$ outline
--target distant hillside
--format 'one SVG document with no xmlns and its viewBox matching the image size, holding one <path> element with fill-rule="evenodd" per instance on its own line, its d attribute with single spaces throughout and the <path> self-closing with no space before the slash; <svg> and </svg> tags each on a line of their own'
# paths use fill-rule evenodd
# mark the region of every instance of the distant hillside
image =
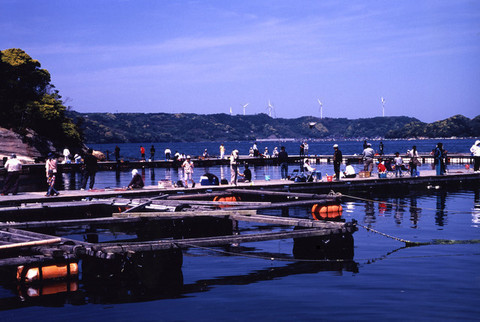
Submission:
<svg viewBox="0 0 480 322">
<path fill-rule="evenodd" d="M 391 138 L 424 137 L 474 136 L 479 135 L 480 115 L 472 120 L 460 115 L 441 121 L 429 124 L 410 117 L 380 117 L 350 120 L 345 118 L 329 118 L 303 117 L 292 119 L 272 118 L 265 114 L 249 115 L 243 115 L 211 114 L 207 115 L 188 114 L 146 113 L 84 113 L 70 112 L 69 116 L 81 125 L 87 143 L 110 143 L 123 142 L 127 143 L 150 142 L 168 142 L 177 141 L 182 142 L 253 140 L 263 138 L 309 138 L 313 139 L 344 138 L 371 138 L 380 137 Z"/>
</svg>

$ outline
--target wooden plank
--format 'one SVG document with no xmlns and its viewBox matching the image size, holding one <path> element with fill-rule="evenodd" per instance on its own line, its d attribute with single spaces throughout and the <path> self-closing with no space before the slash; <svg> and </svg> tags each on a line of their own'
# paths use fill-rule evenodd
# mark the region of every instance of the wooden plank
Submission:
<svg viewBox="0 0 480 322">
<path fill-rule="evenodd" d="M 216 201 L 194 200 L 163 200 L 161 201 L 155 201 L 151 203 L 153 204 L 166 205 L 179 205 L 184 204 L 197 205 L 201 205 L 218 206 L 220 202 L 223 205 L 239 206 L 246 205 L 254 206 L 259 205 L 268 205 L 272 203 L 270 202 L 260 202 L 238 201 L 235 202 L 231 201 Z"/>
<path fill-rule="evenodd" d="M 259 190 L 260 189 L 254 190 L 248 189 L 226 189 L 233 194 L 253 195 L 257 195 L 276 196 L 289 198 L 308 199 L 336 199 L 340 197 L 338 196 L 326 194 L 315 194 L 281 191 Z"/>
<path fill-rule="evenodd" d="M 284 217 L 280 217 L 265 215 L 250 215 L 234 214 L 229 217 L 235 220 L 261 223 L 277 225 L 281 225 L 303 227 L 319 228 L 328 229 L 342 229 L 346 224 L 342 222 L 331 222 L 314 220 L 308 219 L 296 218 Z"/>
<path fill-rule="evenodd" d="M 337 233 L 342 233 L 341 229 L 320 229 L 312 228 L 310 229 L 304 229 L 285 232 L 280 232 L 240 235 L 234 235 L 203 238 L 197 238 L 173 240 L 163 240 L 148 242 L 143 242 L 124 244 L 98 244 L 93 247 L 93 251 L 100 251 L 104 253 L 122 253 L 132 251 L 137 252 L 176 248 L 186 248 L 198 246 L 216 246 L 234 243 L 240 243 L 264 241 L 278 239 L 297 238 L 317 236 L 325 236 Z"/>
<path fill-rule="evenodd" d="M 51 238 L 53 239 L 36 240 L 24 242 L 8 244 L 6 245 L 0 245 L 0 251 L 2 250 L 18 248 L 27 247 L 37 246 L 44 245 L 48 245 L 61 242 L 61 238 Z"/>
<path fill-rule="evenodd" d="M 58 236 L 55 236 L 44 234 L 33 232 L 27 230 L 23 230 L 9 227 L 5 229 L 10 232 L 25 236 L 27 236 L 39 239 L 44 239 L 55 238 Z M 85 242 L 74 240 L 63 237 L 61 238 L 63 242 L 67 242 L 76 245 L 90 246 L 93 244 Z"/>
<path fill-rule="evenodd" d="M 143 220 L 139 217 L 128 217 L 122 218 L 103 217 L 99 218 L 78 219 L 64 220 L 38 221 L 23 222 L 7 223 L 0 223 L 0 229 L 5 228 L 13 228 L 22 229 L 35 228 L 58 227 L 62 227 L 82 225 L 97 224 L 125 223 L 139 222 Z"/>
<path fill-rule="evenodd" d="M 52 264 L 59 261 L 49 256 L 41 255 L 33 255 L 31 256 L 23 256 L 12 258 L 8 258 L 0 259 L 0 267 L 13 266 L 13 267 L 21 265 L 29 265 L 38 264 L 36 265 L 45 264 Z M 66 261 L 77 258 L 73 255 L 65 254 L 63 259 L 61 259 Z"/>
<path fill-rule="evenodd" d="M 274 203 L 269 204 L 271 205 L 251 206 L 237 207 L 233 207 L 229 210 L 248 209 L 260 210 L 263 209 L 268 209 L 285 208 L 297 206 L 307 206 L 315 204 L 324 205 L 331 204 L 334 200 L 332 199 L 328 200 L 324 199 L 317 199 L 313 200 L 301 200 L 284 202 Z"/>
<path fill-rule="evenodd" d="M 227 196 L 231 195 L 231 193 L 223 191 L 217 191 L 219 192 L 205 193 L 189 194 L 173 195 L 167 196 L 169 197 L 165 200 L 194 200 L 199 199 L 210 198 L 212 201 L 215 196 Z M 222 187 L 220 186 L 213 186 L 216 187 Z"/>
<path fill-rule="evenodd" d="M 236 214 L 243 215 L 254 215 L 257 213 L 256 210 L 246 210 L 241 209 L 237 210 L 223 210 L 201 211 L 192 211 L 170 212 L 140 212 L 124 214 L 122 213 L 113 213 L 112 217 L 116 218 L 143 217 L 141 218 L 147 217 L 145 218 L 153 217 L 173 219 L 186 217 L 203 216 L 216 216 L 223 217 L 232 215 Z"/>
</svg>

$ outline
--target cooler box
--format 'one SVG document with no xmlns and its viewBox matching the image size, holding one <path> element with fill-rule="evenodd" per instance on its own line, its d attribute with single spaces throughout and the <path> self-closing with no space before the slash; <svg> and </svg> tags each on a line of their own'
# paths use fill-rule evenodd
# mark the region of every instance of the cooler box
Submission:
<svg viewBox="0 0 480 322">
<path fill-rule="evenodd" d="M 384 173 L 379 173 L 378 176 L 380 178 L 387 178 L 387 173 L 386 172 Z"/>
<path fill-rule="evenodd" d="M 359 174 L 359 178 L 369 178 L 370 176 L 370 172 L 368 171 L 360 171 Z"/>
</svg>

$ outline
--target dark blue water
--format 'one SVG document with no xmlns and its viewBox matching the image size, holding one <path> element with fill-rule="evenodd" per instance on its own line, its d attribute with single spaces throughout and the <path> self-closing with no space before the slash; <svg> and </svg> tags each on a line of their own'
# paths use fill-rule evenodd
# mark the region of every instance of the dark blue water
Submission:
<svg viewBox="0 0 480 322">
<path fill-rule="evenodd" d="M 393 195 L 355 195 L 364 199 L 344 199 L 343 218 L 348 221 L 355 219 L 358 223 L 390 235 L 413 241 L 433 243 L 427 245 L 405 248 L 403 243 L 360 228 L 354 235 L 354 262 L 326 265 L 322 262 L 283 261 L 269 258 L 292 257 L 293 243 L 292 239 L 240 244 L 239 254 L 256 257 L 248 257 L 216 252 L 220 249 L 190 249 L 184 252 L 182 269 L 183 283 L 177 293 L 165 295 L 161 288 L 148 297 L 125 295 L 119 300 L 122 291 L 112 286 L 110 296 L 81 288 L 76 292 L 39 302 L 25 302 L 24 306 L 14 291 L 0 287 L 0 319 L 5 320 L 13 319 L 22 321 L 49 320 L 176 321 L 249 320 L 282 321 L 340 320 L 351 321 L 391 320 L 396 321 L 450 321 L 454 320 L 477 321 L 480 313 L 480 278 L 478 272 L 480 265 L 480 187 L 466 190 L 445 190 L 441 188 Z M 98 173 L 99 185 L 122 186 L 129 178 L 129 172 L 121 173 L 120 185 L 116 181 L 114 173 Z M 289 209 L 289 217 L 311 218 L 308 208 Z M 255 170 L 259 177 L 268 172 L 275 176 L 278 171 L 275 166 Z M 167 175 L 164 169 L 156 169 L 154 181 Z M 459 241 L 463 243 L 446 244 L 437 240 Z M 258 228 L 252 224 L 245 224 L 244 230 Z M 268 214 L 283 215 L 279 212 L 270 210 Z M 280 228 L 266 226 L 266 231 Z M 148 179 L 151 173 L 147 168 L 145 174 Z M 220 173 L 220 166 L 211 171 Z M 174 177 L 174 170 L 170 170 L 170 175 Z M 472 143 L 464 142 L 468 148 Z M 399 144 L 411 144 L 407 141 Z"/>
</svg>

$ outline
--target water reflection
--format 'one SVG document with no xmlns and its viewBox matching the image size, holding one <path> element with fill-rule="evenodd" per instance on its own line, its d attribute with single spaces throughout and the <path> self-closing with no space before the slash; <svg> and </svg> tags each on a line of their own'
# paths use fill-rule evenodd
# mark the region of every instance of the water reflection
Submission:
<svg viewBox="0 0 480 322">
<path fill-rule="evenodd" d="M 417 197 L 413 196 L 411 196 L 410 199 L 410 208 L 409 206 L 410 215 L 411 227 L 416 229 L 418 226 L 418 222 L 420 212 L 421 214 L 421 209 L 418 208 L 417 203 Z"/>
<path fill-rule="evenodd" d="M 443 227 L 445 224 L 446 216 L 445 212 L 446 200 L 447 192 L 442 190 L 436 192 L 436 205 L 435 222 L 438 226 Z"/>
<path fill-rule="evenodd" d="M 474 205 L 472 211 L 472 219 L 473 227 L 480 227 L 480 189 L 476 189 L 474 193 Z"/>
</svg>

